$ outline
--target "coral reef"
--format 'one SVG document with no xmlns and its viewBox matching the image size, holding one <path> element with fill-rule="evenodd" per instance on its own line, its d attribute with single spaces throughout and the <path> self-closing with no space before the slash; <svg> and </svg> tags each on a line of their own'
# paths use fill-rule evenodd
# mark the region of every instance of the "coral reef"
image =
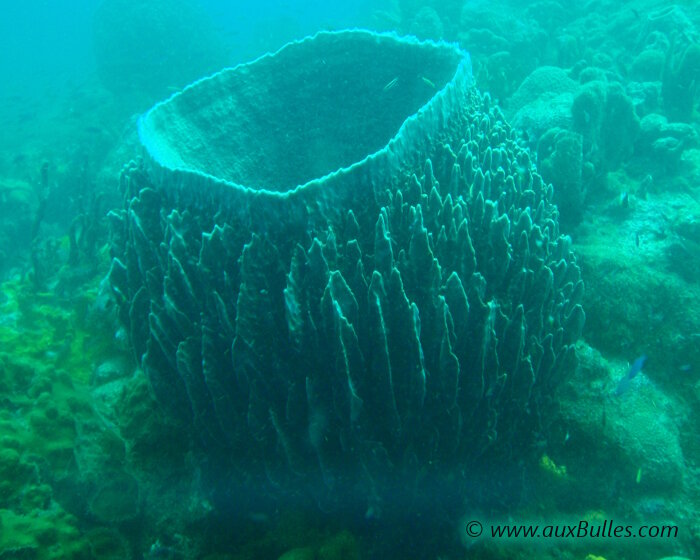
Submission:
<svg viewBox="0 0 700 560">
<path fill-rule="evenodd" d="M 619 83 L 596 80 L 584 82 L 574 98 L 571 108 L 574 130 L 582 135 L 584 142 L 584 151 L 599 173 L 615 170 L 632 155 L 634 143 L 640 127 L 632 102 Z"/>
<path fill-rule="evenodd" d="M 380 36 L 353 44 L 304 43 L 196 83 L 138 120 L 137 113 L 196 79 L 299 34 L 299 26 L 288 21 L 227 36 L 232 7 L 205 19 L 206 2 L 105 0 L 88 17 L 94 24 L 94 75 L 53 76 L 46 60 L 37 83 L 8 84 L 0 109 L 0 558 L 138 559 L 379 558 L 586 559 L 680 560 L 700 557 L 700 288 L 700 170 L 698 90 L 700 3 L 687 0 L 666 6 L 659 1 L 402 0 L 372 4 L 376 28 L 458 43 L 459 47 Z M 565 542 L 539 548 L 507 539 L 464 542 L 464 519 L 525 522 L 580 521 L 678 525 L 679 538 L 621 547 L 619 541 Z M 646 366 L 618 392 L 642 355 Z M 584 340 L 574 341 L 584 318 L 576 302 L 586 309 Z M 112 239 L 106 247 L 108 209 Z"/>
<path fill-rule="evenodd" d="M 691 125 L 684 123 L 669 123 L 666 117 L 657 113 L 650 113 L 642 118 L 640 124 L 640 133 L 635 144 L 635 163 L 653 176 L 658 178 L 676 175 L 681 167 L 681 159 L 685 150 L 696 147 L 698 142 L 698 133 Z M 637 159 L 642 159 L 638 164 Z"/>
<path fill-rule="evenodd" d="M 578 224 L 582 218 L 584 209 L 585 193 L 583 182 L 583 143 L 581 135 L 570 131 L 556 128 L 551 128 L 544 133 L 538 142 L 537 151 L 538 168 L 544 180 L 556 186 L 554 193 L 554 200 L 559 210 L 562 224 L 566 227 Z"/>
<path fill-rule="evenodd" d="M 690 258 L 695 246 L 692 242 L 694 217 L 700 212 L 700 207 L 692 197 L 686 194 L 668 192 L 668 186 L 654 188 L 663 191 L 646 200 L 630 189 L 630 181 L 615 178 L 621 192 L 632 192 L 633 200 L 627 219 L 620 221 L 618 213 L 597 216 L 581 227 L 581 236 L 587 241 L 579 246 L 579 259 L 586 278 L 596 289 L 586 291 L 587 327 L 586 339 L 598 349 L 612 356 L 638 356 L 652 348 L 658 360 L 670 366 L 669 379 L 684 364 L 696 364 L 700 357 L 694 335 L 700 327 L 700 313 L 693 303 L 698 296 L 696 261 Z M 665 325 L 675 325 L 675 329 L 667 329 Z M 620 294 L 612 299 L 609 294 Z"/>
<path fill-rule="evenodd" d="M 588 189 L 598 190 L 605 181 L 606 174 L 617 169 L 632 156 L 640 125 L 632 100 L 617 81 L 608 81 L 604 72 L 594 67 L 577 68 L 570 72 L 556 67 L 542 66 L 533 71 L 521 84 L 510 100 L 509 106 L 513 124 L 524 132 L 525 140 L 531 148 L 536 149 L 538 168 L 547 182 L 551 182 L 554 188 L 554 198 L 562 215 L 562 223 L 568 230 L 579 223 L 582 217 Z"/>
<path fill-rule="evenodd" d="M 667 50 L 662 76 L 662 95 L 666 112 L 670 119 L 674 121 L 689 122 L 693 114 L 698 98 L 698 82 L 700 78 L 700 46 L 697 42 L 696 34 L 680 33 L 674 28 L 670 33 L 670 44 Z M 680 8 L 675 5 L 670 13 L 685 17 Z M 693 27 L 686 17 L 687 27 Z"/>
</svg>

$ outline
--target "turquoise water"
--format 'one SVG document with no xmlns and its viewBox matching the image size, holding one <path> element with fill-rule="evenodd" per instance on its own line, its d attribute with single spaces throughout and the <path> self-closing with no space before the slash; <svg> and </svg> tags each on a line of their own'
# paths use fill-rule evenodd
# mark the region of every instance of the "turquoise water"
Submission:
<svg viewBox="0 0 700 560">
<path fill-rule="evenodd" d="M 0 558 L 362 559 L 366 558 L 640 560 L 700 557 L 700 153 L 699 149 L 700 7 L 696 2 L 615 1 L 377 2 L 78 1 L 7 3 L 0 21 L 0 412 Z"/>
</svg>

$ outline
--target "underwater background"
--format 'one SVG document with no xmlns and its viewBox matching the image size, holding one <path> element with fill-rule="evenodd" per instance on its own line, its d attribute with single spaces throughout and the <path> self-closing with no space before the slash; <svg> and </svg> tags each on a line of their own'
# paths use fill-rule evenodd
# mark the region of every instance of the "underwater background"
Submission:
<svg viewBox="0 0 700 560">
<path fill-rule="evenodd" d="M 250 559 L 325 560 L 365 558 L 635 560 L 700 558 L 700 5 L 696 1 L 488 1 L 224 2 L 220 0 L 30 0 L 3 3 L 0 38 L 0 558 Z M 299 41 L 318 32 L 358 28 L 376 33 L 325 34 Z"/>
</svg>

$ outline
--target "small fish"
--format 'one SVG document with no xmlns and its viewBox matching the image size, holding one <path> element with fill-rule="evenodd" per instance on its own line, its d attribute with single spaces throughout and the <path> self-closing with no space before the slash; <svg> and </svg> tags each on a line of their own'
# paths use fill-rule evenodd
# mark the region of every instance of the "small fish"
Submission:
<svg viewBox="0 0 700 560">
<path fill-rule="evenodd" d="M 679 367 L 679 370 L 684 373 L 688 373 L 688 372 L 692 371 L 692 365 L 690 364 L 684 364 Z"/>
<path fill-rule="evenodd" d="M 638 468 L 635 481 L 636 481 L 636 484 L 640 484 L 642 476 L 642 471 L 641 467 L 639 468 Z"/>
<path fill-rule="evenodd" d="M 398 77 L 395 77 L 383 87 L 383 91 L 386 92 L 395 87 L 398 81 Z"/>
<path fill-rule="evenodd" d="M 434 83 L 426 77 L 422 76 L 421 75 L 421 79 L 425 84 L 433 89 L 436 89 L 436 87 Z"/>
<path fill-rule="evenodd" d="M 619 381 L 614 393 L 618 397 L 629 389 L 632 381 L 642 370 L 647 359 L 646 355 L 643 354 L 635 360 L 631 365 L 626 375 Z"/>
<path fill-rule="evenodd" d="M 635 235 L 635 241 L 636 247 L 639 247 L 640 245 L 640 236 L 638 232 L 636 232 Z"/>
<path fill-rule="evenodd" d="M 626 192 L 622 192 L 620 195 L 620 205 L 624 208 L 628 208 L 629 206 L 629 194 Z"/>
</svg>

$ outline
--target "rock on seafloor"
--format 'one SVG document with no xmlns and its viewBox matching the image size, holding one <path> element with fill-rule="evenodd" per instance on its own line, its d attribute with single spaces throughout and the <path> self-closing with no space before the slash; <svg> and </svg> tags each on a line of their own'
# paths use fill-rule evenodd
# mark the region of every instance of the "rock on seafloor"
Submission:
<svg viewBox="0 0 700 560">
<path fill-rule="evenodd" d="M 467 489 L 471 475 L 493 464 L 514 464 L 546 426 L 555 387 L 576 365 L 574 346 L 583 326 L 583 283 L 567 237 L 561 236 L 552 194 L 496 105 L 475 90 L 468 55 L 453 45 L 356 30 L 324 33 L 287 45 L 279 51 L 197 82 L 150 110 L 138 124 L 147 159 L 127 165 L 121 177 L 125 209 L 112 214 L 112 288 L 135 353 L 162 408 L 191 426 L 207 458 L 266 492 L 310 495 L 325 508 L 354 505 L 377 513 L 402 495 L 414 505 Z"/>
</svg>

